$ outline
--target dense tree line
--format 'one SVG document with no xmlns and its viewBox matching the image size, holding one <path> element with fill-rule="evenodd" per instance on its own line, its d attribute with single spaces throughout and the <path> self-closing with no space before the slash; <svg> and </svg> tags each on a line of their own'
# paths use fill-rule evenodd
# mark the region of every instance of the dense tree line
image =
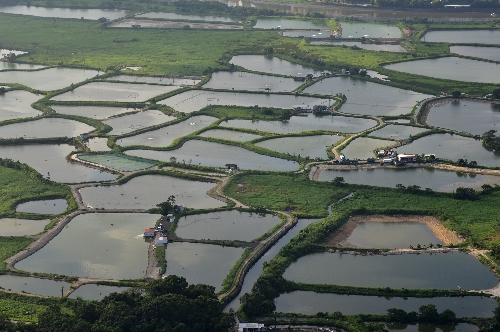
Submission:
<svg viewBox="0 0 500 332">
<path fill-rule="evenodd" d="M 224 313 L 222 304 L 218 301 L 214 287 L 200 284 L 189 285 L 183 277 L 169 276 L 164 279 L 152 281 L 142 290 L 135 289 L 126 291 L 122 293 L 112 293 L 101 301 L 73 301 L 72 314 L 62 311 L 58 305 L 51 305 L 44 313 L 40 314 L 38 324 L 32 324 L 14 323 L 5 317 L 0 317 L 0 331 L 11 332 L 18 331 L 27 332 L 146 332 L 225 332 L 234 327 L 235 322 L 233 313 Z"/>
<path fill-rule="evenodd" d="M 492 150 L 496 152 L 500 152 L 500 136 L 495 136 L 496 130 L 490 130 L 484 134 L 482 138 L 483 142 L 483 144 L 488 150 Z"/>
</svg>

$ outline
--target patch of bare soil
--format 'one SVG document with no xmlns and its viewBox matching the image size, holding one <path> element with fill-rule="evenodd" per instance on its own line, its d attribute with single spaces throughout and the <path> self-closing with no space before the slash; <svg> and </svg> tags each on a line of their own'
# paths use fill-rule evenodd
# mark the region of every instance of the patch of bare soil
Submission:
<svg viewBox="0 0 500 332">
<path fill-rule="evenodd" d="M 329 235 L 325 242 L 327 244 L 333 245 L 346 244 L 346 241 L 360 222 L 383 222 L 387 223 L 392 222 L 419 222 L 427 225 L 436 236 L 440 240 L 446 245 L 461 243 L 463 240 L 452 231 L 444 227 L 440 221 L 434 217 L 430 216 L 408 215 L 360 215 L 351 217 L 340 229 Z"/>
</svg>

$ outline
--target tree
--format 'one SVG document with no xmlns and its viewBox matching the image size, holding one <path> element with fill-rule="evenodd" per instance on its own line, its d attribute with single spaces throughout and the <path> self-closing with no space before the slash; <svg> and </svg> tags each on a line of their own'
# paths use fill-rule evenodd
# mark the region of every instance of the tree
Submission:
<svg viewBox="0 0 500 332">
<path fill-rule="evenodd" d="M 456 321 L 456 315 L 452 310 L 446 309 L 439 315 L 439 319 L 441 323 L 452 323 Z"/>
<path fill-rule="evenodd" d="M 160 203 L 156 205 L 159 209 L 160 207 L 160 213 L 165 216 L 172 212 L 174 212 L 175 198 L 175 197 L 176 196 L 172 195 L 168 197 L 167 201 Z"/>
<path fill-rule="evenodd" d="M 424 305 L 419 308 L 419 320 L 423 322 L 435 323 L 440 321 L 440 316 L 434 304 L 426 304 L 428 305 Z"/>
<path fill-rule="evenodd" d="M 342 177 L 336 177 L 332 180 L 332 184 L 335 186 L 342 186 L 345 182 L 344 178 Z"/>
<path fill-rule="evenodd" d="M 474 189 L 470 188 L 469 188 L 460 187 L 455 190 L 454 197 L 458 199 L 468 200 L 472 200 L 476 199 L 476 192 Z"/>
<path fill-rule="evenodd" d="M 453 90 L 451 94 L 453 98 L 459 98 L 461 96 L 461 92 L 457 90 Z"/>
<path fill-rule="evenodd" d="M 494 89 L 492 92 L 492 97 L 495 99 L 500 99 L 500 89 Z"/>
</svg>

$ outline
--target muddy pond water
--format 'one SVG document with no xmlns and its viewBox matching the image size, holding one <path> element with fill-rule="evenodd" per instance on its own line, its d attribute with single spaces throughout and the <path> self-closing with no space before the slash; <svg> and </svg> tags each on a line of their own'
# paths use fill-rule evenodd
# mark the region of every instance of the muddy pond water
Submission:
<svg viewBox="0 0 500 332">
<path fill-rule="evenodd" d="M 162 112 L 158 110 L 147 110 L 147 111 L 126 115 L 121 116 L 107 120 L 104 123 L 112 127 L 114 129 L 107 134 L 112 135 L 120 135 L 132 132 L 137 130 L 156 125 L 167 122 L 172 121 L 176 119 L 176 117 L 166 115 Z"/>
<path fill-rule="evenodd" d="M 238 131 L 221 129 L 212 129 L 201 133 L 199 136 L 206 137 L 235 141 L 249 141 L 261 137 L 260 135 L 252 134 Z"/>
<path fill-rule="evenodd" d="M 291 76 L 295 76 L 300 73 L 304 75 L 311 73 L 311 74 L 320 73 L 317 70 L 287 61 L 274 56 L 252 55 L 239 55 L 233 57 L 229 62 L 233 64 L 249 70 L 267 73 Z"/>
<path fill-rule="evenodd" d="M 108 151 L 112 149 L 107 146 L 108 138 L 102 137 L 93 137 L 95 138 L 90 138 L 86 143 L 87 146 L 91 151 L 96 152 Z"/>
<path fill-rule="evenodd" d="M 147 83 L 154 84 L 169 85 L 182 86 L 187 85 L 189 86 L 198 84 L 201 80 L 197 78 L 185 78 L 154 76 L 125 75 L 118 75 L 116 76 L 108 77 L 107 80 L 119 81 L 135 83 Z"/>
<path fill-rule="evenodd" d="M 456 57 L 442 57 L 444 58 L 428 59 L 402 62 L 383 66 L 387 69 L 412 74 L 426 76 L 443 79 L 471 82 L 491 83 L 500 84 L 500 64 L 491 63 L 487 62 Z"/>
<path fill-rule="evenodd" d="M 378 314 L 382 315 L 387 314 L 387 309 L 394 308 L 402 309 L 408 312 L 413 311 L 418 312 L 418 308 L 423 305 L 434 304 L 439 312 L 449 309 L 455 312 L 458 317 L 491 317 L 496 306 L 496 300 L 489 298 L 483 298 L 474 296 L 462 297 L 413 298 L 402 298 L 396 297 L 388 299 L 384 297 L 349 295 L 343 295 L 311 292 L 307 291 L 297 291 L 295 292 L 283 294 L 275 300 L 277 312 L 293 312 L 305 314 L 315 314 L 319 312 L 333 312 L 340 311 L 343 315 L 364 314 Z"/>
<path fill-rule="evenodd" d="M 391 145 L 395 143 L 394 141 L 377 139 L 373 138 L 365 137 L 358 137 L 349 143 L 341 152 L 348 159 L 359 159 L 364 160 L 375 157 L 374 150 Z"/>
<path fill-rule="evenodd" d="M 332 34 L 332 32 L 328 30 L 286 30 L 282 32 L 282 35 L 286 37 L 299 38 L 329 38 Z"/>
<path fill-rule="evenodd" d="M 481 140 L 476 140 L 472 138 L 464 137 L 456 135 L 444 134 L 434 134 L 420 138 L 407 145 L 398 148 L 398 153 L 409 154 L 435 154 L 437 158 L 443 158 L 455 161 L 461 158 L 470 161 L 476 161 L 479 165 L 488 166 L 496 166 L 500 165 L 500 155 L 487 150 L 482 145 Z"/>
<path fill-rule="evenodd" d="M 37 234 L 43 231 L 46 224 L 48 224 L 49 220 L 33 220 L 27 219 L 5 218 L 0 218 L 0 236 L 19 236 L 32 235 Z"/>
<path fill-rule="evenodd" d="M 46 279 L 13 275 L 0 275 L 0 287 L 9 290 L 16 292 L 24 292 L 38 295 L 47 296 L 61 296 L 61 287 L 63 287 L 65 292 L 70 288 L 71 284 L 66 282 L 61 281 L 57 281 Z"/>
<path fill-rule="evenodd" d="M 128 287 L 120 287 L 104 285 L 92 284 L 86 284 L 79 287 L 68 296 L 68 298 L 73 298 L 75 299 L 79 297 L 85 300 L 93 300 L 100 301 L 106 296 L 110 295 L 112 293 L 119 293 L 131 289 Z"/>
<path fill-rule="evenodd" d="M 128 172 L 150 168 L 158 163 L 152 161 L 138 158 L 131 157 L 123 154 L 115 153 L 107 153 L 105 154 L 79 154 L 78 158 L 85 161 L 97 164 L 120 171 L 124 171 Z"/>
<path fill-rule="evenodd" d="M 11 138 L 20 138 L 22 137 L 27 139 L 32 138 L 68 137 L 76 137 L 83 133 L 84 133 L 94 130 L 95 128 L 81 122 L 60 118 L 44 118 L 37 120 L 17 123 L 1 126 L 0 134 L 0 138 L 8 139 Z"/>
<path fill-rule="evenodd" d="M 395 140 L 403 140 L 423 132 L 427 131 L 429 129 L 418 127 L 407 126 L 401 125 L 388 125 L 384 127 L 375 131 L 369 133 L 369 136 L 384 138 Z"/>
<path fill-rule="evenodd" d="M 221 122 L 219 126 L 224 127 L 241 128 L 281 134 L 298 133 L 304 131 L 321 130 L 334 132 L 351 133 L 361 132 L 376 125 L 376 121 L 369 119 L 340 116 L 316 116 L 312 114 L 304 116 L 293 116 L 287 121 L 274 121 L 230 120 Z"/>
<path fill-rule="evenodd" d="M 171 145 L 175 139 L 185 136 L 208 126 L 217 120 L 217 118 L 209 116 L 202 115 L 200 116 L 194 116 L 184 121 L 151 131 L 117 140 L 117 144 L 122 146 L 141 145 L 155 147 L 165 147 Z"/>
<path fill-rule="evenodd" d="M 469 100 L 449 100 L 446 102 L 432 106 L 426 120 L 429 125 L 444 128 L 450 129 L 462 132 L 467 132 L 476 135 L 481 135 L 490 130 L 498 130 L 500 127 L 500 104 L 493 104 L 489 102 L 480 102 Z"/>
<path fill-rule="evenodd" d="M 379 115 L 392 116 L 410 113 L 417 102 L 432 96 L 428 95 L 401 89 L 357 79 L 343 76 L 341 77 L 333 77 L 324 79 L 304 89 L 303 93 L 318 94 L 326 94 L 333 95 L 341 93 L 346 95 L 347 100 L 340 109 L 341 112 L 366 115 Z"/>
<path fill-rule="evenodd" d="M 293 155 L 299 155 L 303 157 L 308 157 L 311 159 L 318 158 L 323 159 L 328 159 L 326 149 L 344 138 L 343 136 L 333 135 L 319 135 L 315 136 L 288 137 L 272 139 L 256 143 L 255 145 L 271 150 L 283 153 L 287 153 Z"/>
<path fill-rule="evenodd" d="M 203 86 L 203 88 L 234 90 L 258 91 L 281 92 L 290 92 L 295 89 L 303 83 L 295 81 L 291 78 L 277 77 L 244 72 L 228 72 L 220 71 L 212 74 L 210 81 Z"/>
<path fill-rule="evenodd" d="M 498 44 L 500 39 L 500 29 L 472 29 L 468 30 L 462 29 L 454 29 L 452 30 L 446 30 L 430 31 L 425 34 L 421 39 L 422 41 L 431 42 L 461 43 L 480 44 Z"/>
<path fill-rule="evenodd" d="M 75 83 L 81 82 L 90 78 L 95 77 L 98 73 L 98 71 L 85 69 L 79 69 L 58 67 L 32 71 L 0 71 L 0 82 L 7 83 L 19 83 L 35 89 L 44 90 L 54 90 L 61 89 Z M 17 68 L 21 70 L 25 68 Z"/>
<path fill-rule="evenodd" d="M 32 255 L 16 264 L 17 269 L 34 272 L 53 273 L 65 275 L 105 279 L 135 279 L 144 277 L 148 262 L 148 249 L 149 243 L 144 240 L 142 236 L 144 229 L 154 226 L 160 215 L 131 213 L 90 213 L 77 216 L 53 239 L 44 247 Z"/>
<path fill-rule="evenodd" d="M 430 254 L 422 254 L 382 255 L 366 256 L 346 254 L 330 253 L 326 252 L 307 255 L 300 258 L 287 268 L 283 276 L 287 279 L 299 282 L 314 284 L 328 284 L 363 287 L 384 287 L 418 289 L 426 288 L 447 289 L 456 289 L 458 285 L 463 289 L 489 289 L 495 287 L 498 283 L 498 279 L 487 267 L 483 265 L 473 256 L 461 252 Z"/>
<path fill-rule="evenodd" d="M 279 217 L 268 214 L 264 215 L 253 213 L 234 211 L 224 211 L 222 212 L 215 212 L 206 214 L 185 216 L 179 219 L 178 225 L 175 231 L 178 236 L 185 239 L 190 239 L 231 240 L 252 241 L 267 232 L 282 221 Z"/>
<path fill-rule="evenodd" d="M 342 38 L 359 38 L 363 37 L 380 38 L 401 38 L 402 34 L 399 28 L 393 25 L 370 23 L 352 22 L 348 22 L 342 21 L 340 23 L 342 30 Z"/>
<path fill-rule="evenodd" d="M 43 214 L 58 214 L 62 213 L 67 209 L 68 205 L 66 199 L 52 199 L 50 200 L 39 200 L 31 201 L 19 204 L 16 208 L 16 212 L 34 213 Z"/>
<path fill-rule="evenodd" d="M 22 90 L 16 90 L 14 91 L 10 91 L 0 95 L 0 121 L 1 121 L 19 118 L 35 117 L 43 114 L 30 106 L 33 103 L 42 97 Z"/>
<path fill-rule="evenodd" d="M 327 170 L 320 173 L 319 181 L 331 181 L 336 177 L 341 176 L 348 183 L 361 184 L 384 187 L 390 187 L 395 188 L 396 184 L 401 184 L 405 186 L 414 185 L 419 185 L 422 189 L 429 188 L 435 191 L 448 192 L 453 192 L 459 187 L 465 187 L 480 190 L 482 185 L 487 184 L 491 185 L 500 184 L 500 177 L 496 176 L 470 173 L 455 172 L 430 168 L 381 168 L 365 169 L 361 168 L 356 170 Z"/>
<path fill-rule="evenodd" d="M 223 22 L 228 23 L 237 22 L 241 21 L 241 19 L 226 17 L 227 16 L 197 15 L 190 15 L 173 13 L 159 12 L 150 12 L 142 14 L 135 16 L 138 18 L 164 19 L 167 20 L 177 20 L 196 21 L 219 22 Z"/>
<path fill-rule="evenodd" d="M 329 29 L 328 25 L 326 24 L 324 20 L 296 20 L 292 19 L 270 18 L 259 18 L 254 28 L 259 29 L 278 29 L 276 28 L 285 29 Z"/>
<path fill-rule="evenodd" d="M 117 209 L 147 209 L 155 207 L 159 203 L 164 202 L 171 195 L 175 196 L 177 204 L 182 204 L 189 208 L 201 209 L 214 208 L 225 206 L 223 202 L 210 197 L 205 193 L 215 186 L 215 184 L 203 182 L 187 180 L 173 177 L 157 175 L 143 175 L 145 176 L 136 177 L 121 185 L 91 187 L 87 187 L 80 189 L 83 201 L 94 208 Z"/>
<path fill-rule="evenodd" d="M 289 95 L 272 94 L 266 93 L 243 93 L 217 92 L 197 90 L 191 90 L 160 101 L 157 103 L 169 106 L 180 112 L 191 113 L 199 110 L 209 105 L 225 105 L 251 107 L 251 106 L 270 107 L 285 109 L 290 109 L 295 105 L 324 105 L 328 105 L 328 99 L 322 99 L 313 97 Z"/>
<path fill-rule="evenodd" d="M 293 171 L 298 169 L 299 165 L 297 162 L 287 160 L 259 154 L 240 147 L 212 142 L 195 140 L 191 140 L 183 144 L 181 148 L 175 150 L 169 151 L 135 150 L 128 150 L 125 154 L 151 159 L 163 161 L 169 161 L 173 158 L 176 158 L 177 162 L 184 162 L 189 164 L 218 167 L 225 167 L 226 164 L 237 164 L 239 169 L 244 169 L 274 171 Z"/>
<path fill-rule="evenodd" d="M 166 252 L 167 267 L 165 275 L 176 275 L 186 278 L 189 284 L 196 284 L 200 283 L 209 285 L 215 287 L 216 292 L 222 288 L 222 283 L 230 270 L 243 253 L 244 248 L 224 247 L 215 245 L 196 243 L 172 243 L 167 245 Z"/>
<path fill-rule="evenodd" d="M 33 6 L 25 6 L 17 5 L 15 6 L 4 6 L 0 7 L 0 12 L 21 15 L 28 15 L 42 17 L 69 18 L 95 20 L 104 17 L 112 20 L 118 18 L 123 17 L 127 14 L 124 10 L 104 9 L 86 9 L 64 8 L 53 8 Z"/>
<path fill-rule="evenodd" d="M 0 146 L 0 158 L 8 158 L 25 163 L 32 167 L 45 177 L 57 182 L 76 183 L 82 182 L 105 181 L 114 180 L 116 175 L 93 168 L 86 167 L 80 164 L 68 162 L 65 157 L 76 148 L 72 146 L 64 144 L 57 145 L 55 144 L 38 144 L 34 145 L 31 144 L 27 145 L 5 146 Z"/>
<path fill-rule="evenodd" d="M 491 47 L 469 46 L 450 46 L 450 52 L 461 55 L 466 56 L 481 58 L 488 60 L 496 61 L 500 61 L 500 48 L 496 47 Z"/>
<path fill-rule="evenodd" d="M 88 117 L 89 118 L 102 120 L 114 116 L 121 114 L 135 111 L 137 109 L 129 108 L 112 107 L 100 106 L 72 106 L 54 105 L 50 105 L 51 108 L 58 113 L 72 115 Z"/>
<path fill-rule="evenodd" d="M 383 51 L 392 52 L 405 53 L 407 52 L 405 48 L 398 44 L 397 45 L 389 44 L 371 44 L 353 41 L 337 41 L 333 42 L 327 41 L 311 41 L 309 45 L 320 45 L 339 46 L 354 47 L 354 46 L 358 47 L 362 49 L 373 51 Z"/>
</svg>

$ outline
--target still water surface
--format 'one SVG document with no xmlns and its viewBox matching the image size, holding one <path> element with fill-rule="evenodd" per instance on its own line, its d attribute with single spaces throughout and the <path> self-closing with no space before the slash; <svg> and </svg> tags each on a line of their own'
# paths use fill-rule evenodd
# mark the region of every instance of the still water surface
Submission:
<svg viewBox="0 0 500 332">
<path fill-rule="evenodd" d="M 0 95 L 0 121 L 19 118 L 34 117 L 43 114 L 30 106 L 33 103 L 42 97 L 23 90 L 16 90 L 14 91 L 10 91 Z"/>
<path fill-rule="evenodd" d="M 85 69 L 78 69 L 70 68 L 56 67 L 42 70 L 32 71 L 0 71 L 0 82 L 7 83 L 19 83 L 35 89 L 44 90 L 54 90 L 61 89 L 75 83 L 81 82 L 90 78 L 95 77 L 98 73 L 98 71 Z M 23 68 L 15 68 L 18 69 L 25 69 Z"/>
<path fill-rule="evenodd" d="M 115 153 L 108 153 L 106 154 L 79 154 L 78 158 L 82 160 L 97 164 L 120 171 L 124 171 L 128 172 L 133 171 L 149 168 L 157 164 L 155 162 L 131 157 L 123 154 Z"/>
<path fill-rule="evenodd" d="M 371 44 L 359 42 L 351 41 L 337 41 L 333 42 L 327 41 L 311 41 L 309 45 L 321 45 L 340 46 L 344 45 L 348 47 L 352 47 L 354 46 L 358 47 L 362 49 L 374 51 L 383 51 L 392 52 L 407 53 L 406 49 L 400 45 L 384 44 Z"/>
<path fill-rule="evenodd" d="M 132 132 L 141 129 L 152 126 L 171 121 L 176 119 L 176 117 L 166 115 L 162 112 L 158 110 L 147 110 L 147 111 L 131 114 L 109 119 L 104 122 L 106 124 L 112 127 L 114 129 L 107 134 L 111 135 L 120 135 Z"/>
<path fill-rule="evenodd" d="M 5 218 L 0 218 L 0 236 L 19 236 L 32 235 L 37 234 L 43 231 L 46 224 L 48 224 L 49 220 L 31 220 L 27 219 Z"/>
<path fill-rule="evenodd" d="M 220 22 L 224 22 L 229 23 L 234 22 L 238 22 L 241 20 L 234 18 L 226 17 L 226 16 L 196 15 L 190 15 L 173 13 L 155 12 L 149 12 L 144 14 L 138 15 L 135 17 L 140 18 L 162 19 L 169 20 L 176 20 L 197 21 Z"/>
<path fill-rule="evenodd" d="M 280 18 L 259 18 L 254 28 L 261 29 L 277 29 L 278 27 L 281 29 L 328 29 L 328 26 L 325 22 L 325 20 L 312 20 L 310 21 L 302 20 L 286 19 Z"/>
<path fill-rule="evenodd" d="M 340 23 L 342 30 L 342 38 L 359 38 L 363 37 L 380 38 L 401 38 L 402 34 L 398 27 L 391 25 L 370 23 L 352 22 L 348 22 L 342 21 Z"/>
<path fill-rule="evenodd" d="M 452 30 L 446 30 L 430 31 L 425 34 L 421 39 L 422 41 L 431 42 L 459 43 L 484 44 L 498 44 L 500 39 L 500 29 L 472 29 L 468 30 L 458 29 L 454 29 Z"/>
<path fill-rule="evenodd" d="M 291 76 L 295 76 L 300 73 L 305 75 L 310 73 L 312 74 L 319 73 L 317 70 L 287 61 L 274 56 L 252 55 L 239 55 L 233 57 L 229 62 L 233 64 L 249 70 L 268 73 Z"/>
<path fill-rule="evenodd" d="M 360 159 L 364 160 L 375 157 L 374 150 L 394 144 L 394 141 L 384 140 L 366 137 L 359 137 L 350 142 L 341 152 L 348 159 Z"/>
<path fill-rule="evenodd" d="M 72 18 L 79 19 L 83 18 L 90 20 L 97 20 L 100 18 L 104 17 L 112 20 L 118 18 L 126 16 L 126 12 L 122 10 L 108 9 L 86 9 L 64 8 L 52 8 L 33 6 L 24 6 L 18 5 L 16 6 L 6 6 L 0 7 L 0 12 L 13 14 L 37 16 L 40 17 Z"/>
<path fill-rule="evenodd" d="M 291 78 L 277 77 L 244 72 L 228 72 L 220 71 L 212 74 L 210 81 L 203 86 L 203 88 L 234 90 L 259 91 L 282 92 L 290 92 L 295 89 L 303 83 L 295 81 Z"/>
<path fill-rule="evenodd" d="M 136 109 L 130 108 L 111 107 L 101 106 L 74 106 L 54 105 L 49 106 L 58 113 L 71 115 L 82 116 L 94 119 L 100 119 L 98 120 L 106 119 L 112 116 L 134 111 Z"/>
<path fill-rule="evenodd" d="M 450 52 L 465 56 L 481 58 L 488 60 L 496 61 L 500 61 L 500 48 L 496 47 L 490 47 L 468 46 L 450 46 Z"/>
<path fill-rule="evenodd" d="M 335 135 L 318 135 L 316 136 L 288 137 L 272 139 L 256 143 L 257 146 L 283 153 L 287 153 L 293 155 L 299 155 L 303 157 L 308 157 L 311 159 L 318 158 L 323 159 L 328 159 L 326 149 L 345 137 L 341 136 Z"/>
<path fill-rule="evenodd" d="M 429 129 L 418 127 L 407 126 L 401 125 L 389 125 L 377 130 L 368 134 L 371 136 L 385 138 L 393 140 L 403 140 L 415 135 L 426 131 Z"/>
<path fill-rule="evenodd" d="M 239 131 L 220 129 L 211 129 L 200 134 L 198 136 L 215 138 L 219 139 L 235 141 L 249 141 L 261 137 L 260 135 L 252 134 Z"/>
<path fill-rule="evenodd" d="M 130 289 L 129 287 L 120 287 L 104 285 L 92 284 L 84 284 L 78 288 L 67 297 L 72 298 L 76 298 L 80 297 L 85 300 L 93 300 L 100 301 L 106 296 L 110 295 L 112 293 L 119 293 L 124 291 Z"/>
<path fill-rule="evenodd" d="M 25 292 L 45 296 L 61 296 L 61 287 L 64 287 L 64 291 L 68 290 L 71 284 L 66 282 L 61 281 L 57 281 L 46 279 L 42 279 L 33 277 L 29 277 L 12 275 L 0 275 L 0 287 L 9 290 L 17 292 Z"/>
<path fill-rule="evenodd" d="M 37 120 L 17 123 L 1 126 L 0 134 L 0 138 L 8 139 L 9 138 L 20 138 L 22 137 L 27 139 L 32 138 L 68 137 L 76 137 L 83 133 L 84 133 L 94 130 L 95 128 L 81 122 L 60 118 L 44 118 Z"/>
<path fill-rule="evenodd" d="M 66 199 L 53 199 L 51 200 L 39 200 L 31 201 L 20 204 L 16 207 L 16 212 L 34 213 L 45 214 L 59 214 L 63 212 L 67 209 L 68 205 Z"/>
<path fill-rule="evenodd" d="M 151 76 L 118 75 L 116 76 L 108 77 L 107 80 L 119 81 L 135 83 L 140 83 L 138 82 L 146 83 L 168 85 L 182 86 L 187 85 L 194 85 L 198 84 L 201 80 L 197 78 L 179 78 L 173 77 Z"/>
</svg>

